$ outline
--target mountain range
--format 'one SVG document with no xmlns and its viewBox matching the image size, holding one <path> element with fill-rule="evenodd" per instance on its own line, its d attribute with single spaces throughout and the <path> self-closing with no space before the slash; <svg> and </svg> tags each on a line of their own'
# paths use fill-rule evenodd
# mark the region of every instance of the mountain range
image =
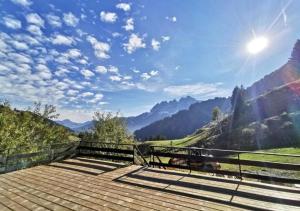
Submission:
<svg viewBox="0 0 300 211">
<path fill-rule="evenodd" d="M 169 139 L 180 138 L 192 133 L 197 129 L 205 125 L 212 120 L 212 111 L 216 106 L 224 113 L 229 112 L 230 108 L 230 98 L 216 98 L 200 102 L 195 103 L 191 105 L 188 109 L 182 110 L 171 116 L 155 122 L 145 127 L 135 131 L 134 135 L 138 140 L 142 140 L 154 138 L 160 136 Z"/>
<path fill-rule="evenodd" d="M 66 127 L 76 132 L 81 132 L 86 131 L 92 128 L 93 124 L 93 122 L 92 121 L 88 121 L 81 123 L 74 122 L 68 119 L 63 119 L 65 120 L 58 120 L 55 122 Z"/>
<path fill-rule="evenodd" d="M 150 112 L 146 112 L 139 115 L 137 116 L 124 118 L 127 124 L 127 127 L 129 131 L 134 132 L 134 131 L 150 124 L 156 121 L 163 119 L 172 115 L 178 112 L 179 111 L 189 108 L 189 106 L 197 102 L 197 100 L 189 96 L 181 98 L 179 100 L 165 101 L 160 102 L 153 106 Z"/>
<path fill-rule="evenodd" d="M 250 102 L 250 108 L 256 108 L 254 109 L 248 109 L 248 114 L 251 113 L 252 115 L 245 115 L 250 119 L 254 120 L 258 115 L 261 119 L 280 114 L 286 111 L 294 111 L 300 108 L 296 106 L 300 101 L 299 97 L 296 93 L 300 93 L 300 90 L 297 82 L 292 83 L 300 79 L 300 40 L 297 41 L 292 51 L 290 60 L 280 68 L 267 75 L 253 84 L 245 90 L 246 99 Z M 211 121 L 211 112 L 214 106 L 208 106 L 209 104 L 220 107 L 223 112 L 230 108 L 230 104 L 228 100 L 225 104 L 218 105 L 218 101 L 214 100 L 210 100 L 194 104 L 186 111 L 181 111 L 171 117 L 153 123 L 139 130 L 135 131 L 135 136 L 139 139 L 144 140 L 151 137 L 157 137 L 161 136 L 168 139 L 181 138 L 194 132 L 206 124 Z M 267 94 L 271 92 L 273 94 Z M 203 106 L 205 102 L 206 106 Z"/>
<path fill-rule="evenodd" d="M 139 115 L 130 117 L 125 117 L 123 118 L 126 124 L 127 124 L 127 128 L 130 132 L 134 132 L 134 131 L 152 123 L 158 120 L 160 120 L 166 117 L 168 117 L 178 112 L 179 111 L 189 108 L 189 106 L 193 104 L 194 103 L 198 102 L 197 100 L 189 96 L 181 98 L 179 100 L 163 101 L 154 105 L 150 111 L 148 112 L 143 113 Z M 89 130 L 93 127 L 93 121 L 89 121 L 81 123 L 72 122 L 72 121 L 68 119 L 64 119 L 66 120 L 56 121 L 56 122 L 67 127 L 76 132 L 81 132 Z"/>
</svg>

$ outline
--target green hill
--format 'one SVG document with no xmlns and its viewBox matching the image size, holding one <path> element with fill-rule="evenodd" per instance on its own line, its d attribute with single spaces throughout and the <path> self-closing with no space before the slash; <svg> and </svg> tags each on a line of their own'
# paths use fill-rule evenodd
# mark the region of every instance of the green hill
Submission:
<svg viewBox="0 0 300 211">
<path fill-rule="evenodd" d="M 23 111 L 15 110 L 11 109 L 8 104 L 4 103 L 5 104 L 0 105 L 0 150 L 4 151 L 8 149 L 15 152 L 22 151 L 31 151 L 38 147 L 38 146 L 42 146 L 54 144 L 65 143 L 78 140 L 78 138 L 72 134 L 70 130 L 64 127 L 59 125 L 53 121 L 48 118 L 54 117 L 55 109 L 53 107 L 46 105 L 43 111 L 38 103 L 33 111 Z"/>
</svg>

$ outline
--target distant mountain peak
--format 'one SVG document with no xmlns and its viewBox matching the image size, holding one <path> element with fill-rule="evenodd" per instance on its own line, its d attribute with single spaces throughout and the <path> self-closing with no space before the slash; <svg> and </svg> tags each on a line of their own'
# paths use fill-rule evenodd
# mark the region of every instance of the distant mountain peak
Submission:
<svg viewBox="0 0 300 211">
<path fill-rule="evenodd" d="M 151 112 L 146 112 L 134 117 L 127 117 L 126 120 L 128 128 L 130 131 L 134 131 L 152 123 L 153 122 L 163 119 L 172 115 L 176 113 L 181 110 L 187 109 L 193 104 L 199 101 L 189 96 L 186 97 L 183 97 L 177 100 L 176 99 L 169 101 L 163 101 L 154 105 L 150 111 Z"/>
</svg>

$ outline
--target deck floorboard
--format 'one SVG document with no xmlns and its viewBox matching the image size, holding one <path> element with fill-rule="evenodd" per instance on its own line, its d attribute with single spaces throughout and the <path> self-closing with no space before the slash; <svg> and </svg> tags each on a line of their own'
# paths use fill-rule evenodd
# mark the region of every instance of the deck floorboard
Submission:
<svg viewBox="0 0 300 211">
<path fill-rule="evenodd" d="M 129 165 L 83 157 L 79 157 L 59 162 L 39 166 L 0 175 L 0 210 L 35 210 L 39 211 L 48 210 L 64 211 L 69 210 L 81 210 L 85 211 L 100 210 L 185 210 L 189 211 L 200 210 L 300 210 L 300 189 L 263 183 L 222 178 L 209 175 L 200 175 L 170 170 L 147 168 L 134 165 Z"/>
</svg>

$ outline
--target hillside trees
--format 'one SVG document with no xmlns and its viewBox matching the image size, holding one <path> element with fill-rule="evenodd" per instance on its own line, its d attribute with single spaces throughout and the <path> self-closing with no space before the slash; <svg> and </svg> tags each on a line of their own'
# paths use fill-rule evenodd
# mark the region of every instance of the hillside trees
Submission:
<svg viewBox="0 0 300 211">
<path fill-rule="evenodd" d="M 64 143 L 69 141 L 70 131 L 63 127 L 58 125 L 51 120 L 50 119 L 56 118 L 58 115 L 54 106 L 50 105 L 46 105 L 42 108 L 41 103 L 35 103 L 33 107 L 34 108 L 30 108 L 26 111 L 19 111 L 15 109 L 12 109 L 7 101 L 2 101 L 0 104 L 0 149 L 3 150 L 10 148 L 21 151 L 22 149 L 26 149 L 31 150 L 39 146 L 45 145 L 49 145 L 59 143 Z"/>
</svg>

